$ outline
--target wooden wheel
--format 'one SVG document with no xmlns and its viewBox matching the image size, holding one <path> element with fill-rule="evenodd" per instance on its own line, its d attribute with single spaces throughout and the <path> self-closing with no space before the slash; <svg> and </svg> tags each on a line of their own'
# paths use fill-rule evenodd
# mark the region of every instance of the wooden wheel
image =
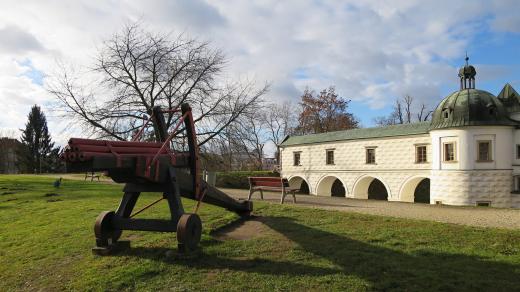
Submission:
<svg viewBox="0 0 520 292">
<path fill-rule="evenodd" d="M 179 249 L 180 252 L 188 252 L 196 250 L 201 239 L 202 227 L 200 217 L 196 214 L 186 213 L 181 216 L 177 225 L 177 237 Z"/>
<path fill-rule="evenodd" d="M 103 211 L 97 218 L 94 227 L 94 231 L 96 239 L 96 246 L 101 247 L 105 247 L 114 245 L 121 235 L 122 231 L 114 229 L 112 225 L 112 221 L 114 216 L 115 216 L 115 212 L 111 211 Z"/>
</svg>

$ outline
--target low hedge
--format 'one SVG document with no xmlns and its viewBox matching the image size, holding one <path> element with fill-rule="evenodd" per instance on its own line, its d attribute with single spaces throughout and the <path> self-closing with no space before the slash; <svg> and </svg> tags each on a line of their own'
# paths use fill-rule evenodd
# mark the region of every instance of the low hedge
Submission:
<svg viewBox="0 0 520 292">
<path fill-rule="evenodd" d="M 279 173 L 277 173 L 270 171 L 234 171 L 232 172 L 217 172 L 216 177 L 216 187 L 227 188 L 245 189 L 249 189 L 248 177 L 254 177 L 252 176 L 263 177 L 279 177 Z"/>
</svg>

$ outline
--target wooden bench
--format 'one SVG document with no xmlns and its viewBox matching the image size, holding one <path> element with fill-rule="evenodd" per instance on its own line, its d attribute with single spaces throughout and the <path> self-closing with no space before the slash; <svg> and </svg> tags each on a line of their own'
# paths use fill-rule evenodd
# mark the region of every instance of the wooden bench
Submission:
<svg viewBox="0 0 520 292">
<path fill-rule="evenodd" d="M 95 177 L 96 178 L 97 178 L 99 182 L 100 178 L 100 175 L 94 172 L 86 172 L 85 177 L 85 179 L 86 181 L 88 177 L 89 179 L 90 177 L 91 181 L 93 181 Z"/>
<path fill-rule="evenodd" d="M 257 191 L 261 192 L 260 193 L 261 199 L 263 199 L 263 190 L 270 191 L 282 191 L 281 200 L 281 204 L 283 204 L 285 197 L 288 193 L 292 194 L 294 203 L 296 202 L 295 192 L 299 189 L 295 188 L 290 188 L 289 185 L 288 180 L 284 178 L 274 177 L 249 177 L 249 181 L 250 189 L 249 193 L 248 200 L 251 200 L 252 194 Z"/>
</svg>

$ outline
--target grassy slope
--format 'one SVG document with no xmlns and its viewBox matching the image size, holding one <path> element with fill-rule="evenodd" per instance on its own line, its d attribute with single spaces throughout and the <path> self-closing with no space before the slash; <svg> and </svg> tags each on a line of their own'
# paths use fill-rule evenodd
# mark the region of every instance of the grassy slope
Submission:
<svg viewBox="0 0 520 292">
<path fill-rule="evenodd" d="M 24 289 L 47 290 L 65 289 L 82 290 L 241 290 L 257 288 L 264 290 L 424 290 L 520 290 L 520 231 L 476 228 L 437 223 L 256 203 L 256 213 L 269 228 L 258 237 L 250 240 L 217 241 L 208 235 L 209 231 L 235 220 L 236 216 L 219 208 L 203 205 L 201 215 L 205 229 L 202 242 L 202 254 L 190 260 L 175 258 L 176 234 L 140 232 L 124 232 L 123 237 L 132 241 L 132 249 L 116 256 L 98 257 L 92 255 L 90 249 L 93 245 L 93 222 L 100 211 L 116 208 L 121 196 L 121 185 L 65 180 L 62 187 L 56 191 L 52 186 L 53 179 L 33 176 L 0 176 L 0 291 Z M 164 203 L 146 212 L 144 217 L 166 217 L 168 213 Z M 138 204 L 143 205 L 157 198 L 158 194 L 146 194 Z M 186 210 L 192 210 L 193 204 L 186 199 Z M 45 197 L 46 193 L 58 193 L 59 196 Z"/>
</svg>

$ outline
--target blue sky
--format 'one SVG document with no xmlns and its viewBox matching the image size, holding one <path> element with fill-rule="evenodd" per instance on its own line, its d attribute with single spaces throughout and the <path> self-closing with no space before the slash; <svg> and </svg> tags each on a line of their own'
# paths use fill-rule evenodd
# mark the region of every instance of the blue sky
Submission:
<svg viewBox="0 0 520 292">
<path fill-rule="evenodd" d="M 477 72 L 476 80 L 477 88 L 488 91 L 497 96 L 507 82 L 511 84 L 515 89 L 520 90 L 520 34 L 507 32 L 494 32 L 487 29 L 477 33 L 474 39 L 468 42 L 467 48 L 467 52 L 470 59 L 469 63 L 476 66 Z M 373 126 L 373 116 L 387 115 L 392 111 L 391 106 L 387 104 L 385 107 L 378 109 L 371 109 L 362 101 L 353 100 L 350 105 L 351 109 L 360 119 L 365 126 Z M 453 70 L 450 81 L 444 83 L 439 87 L 440 95 L 432 100 L 434 105 L 442 100 L 442 98 L 459 89 L 457 70 Z M 464 59 L 465 55 L 461 55 L 460 57 L 447 60 L 447 63 L 455 68 L 459 68 L 465 64 Z M 484 65 L 489 73 L 482 78 L 480 70 Z"/>
<path fill-rule="evenodd" d="M 43 86 L 43 82 L 45 75 L 43 72 L 35 68 L 32 63 L 30 59 L 26 59 L 19 63 L 20 66 L 28 68 L 29 69 L 19 75 L 24 76 L 30 79 L 31 83 L 35 84 L 39 86 Z"/>
<path fill-rule="evenodd" d="M 477 70 L 476 84 L 478 89 L 486 90 L 497 96 L 507 82 L 516 89 L 520 89 L 520 60 L 519 56 L 520 48 L 520 34 L 511 32 L 494 31 L 489 26 L 481 25 L 481 30 L 477 30 L 472 38 L 468 40 L 464 54 L 458 57 L 445 60 L 437 60 L 440 62 L 445 62 L 455 68 L 459 68 L 465 64 L 464 58 L 466 53 L 470 59 L 469 63 L 475 66 Z M 373 126 L 373 116 L 388 115 L 392 110 L 389 104 L 382 108 L 378 109 L 369 108 L 363 101 L 352 100 L 351 105 L 351 110 L 356 113 L 365 126 Z M 450 81 L 441 83 L 439 87 L 440 95 L 432 99 L 433 106 L 440 102 L 442 98 L 459 89 L 457 70 L 453 70 Z M 485 22 L 489 21 L 489 17 L 484 17 L 475 21 L 486 23 Z M 482 70 L 479 69 L 485 70 L 485 75 L 480 74 Z"/>
<path fill-rule="evenodd" d="M 4 116 L 0 121 L 0 131 L 15 131 L 23 125 L 30 108 L 35 103 L 43 105 L 48 117 L 51 131 L 56 140 L 64 141 L 73 133 L 82 133 L 78 123 L 59 117 L 52 109 L 56 101 L 47 91 L 50 81 L 62 65 L 86 75 L 79 82 L 89 85 L 94 78 L 88 75 L 101 42 L 122 28 L 123 24 L 141 21 L 151 30 L 184 34 L 211 42 L 212 46 L 221 49 L 229 59 L 223 80 L 255 80 L 258 84 L 271 83 L 271 90 L 265 98 L 274 102 L 290 101 L 296 103 L 306 86 L 318 91 L 334 84 L 339 95 L 351 100 L 350 109 L 361 121 L 363 126 L 372 126 L 374 117 L 388 114 L 395 98 L 408 94 L 432 108 L 444 97 L 458 88 L 457 69 L 464 64 L 465 51 L 469 55 L 471 63 L 477 67 L 477 87 L 497 94 L 507 81 L 520 91 L 520 18 L 514 7 L 518 7 L 518 0 L 433 1 L 398 0 L 394 1 L 334 1 L 292 0 L 284 1 L 196 0 L 104 1 L 98 0 L 58 1 L 19 1 L 5 0 L 0 3 L 0 101 L 4 106 Z"/>
</svg>

